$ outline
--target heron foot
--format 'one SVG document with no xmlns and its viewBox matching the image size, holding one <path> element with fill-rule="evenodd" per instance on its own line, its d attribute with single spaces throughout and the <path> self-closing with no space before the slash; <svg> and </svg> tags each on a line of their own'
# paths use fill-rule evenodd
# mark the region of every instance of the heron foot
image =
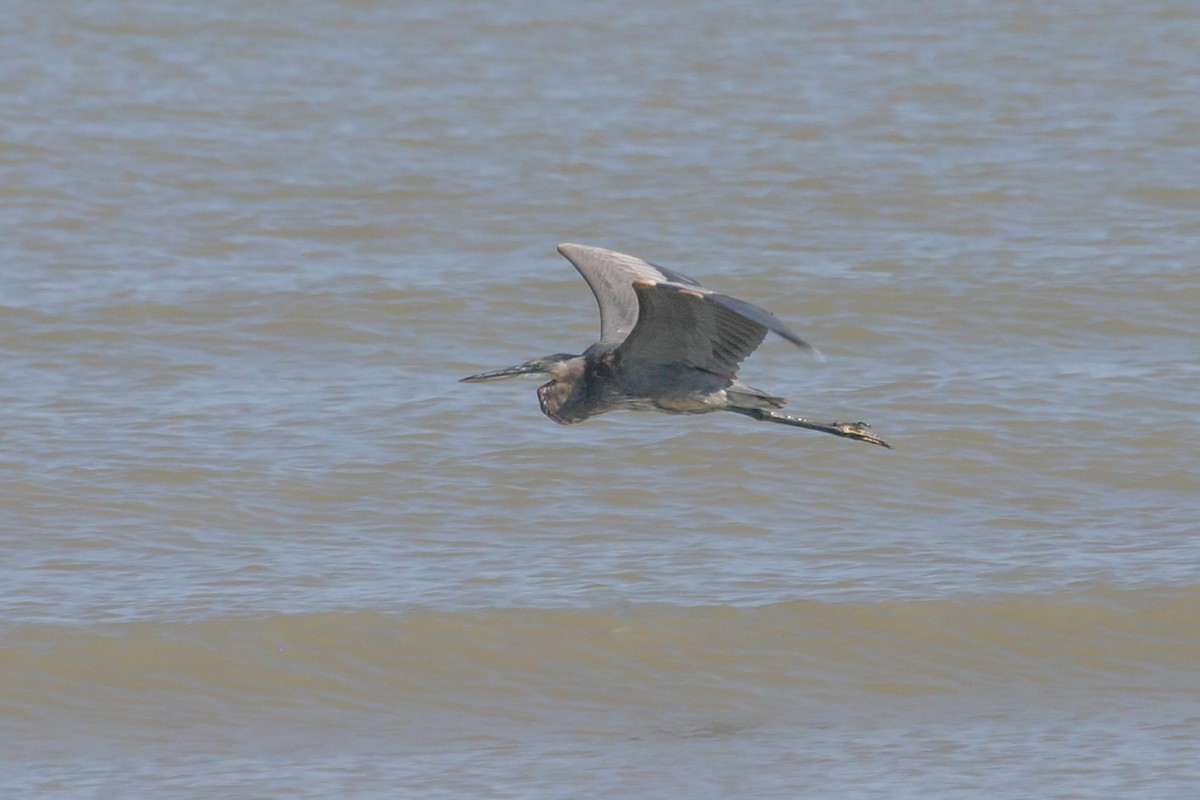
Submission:
<svg viewBox="0 0 1200 800">
<path fill-rule="evenodd" d="M 888 449 L 893 447 L 880 437 L 870 431 L 870 424 L 861 421 L 853 423 L 846 423 L 834 422 L 829 425 L 837 430 L 838 435 L 864 442 L 879 445 Z"/>
</svg>

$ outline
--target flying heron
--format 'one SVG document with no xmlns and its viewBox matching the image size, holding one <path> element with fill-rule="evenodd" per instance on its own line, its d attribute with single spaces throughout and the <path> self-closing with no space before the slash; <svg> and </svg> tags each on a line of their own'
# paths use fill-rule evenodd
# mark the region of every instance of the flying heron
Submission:
<svg viewBox="0 0 1200 800">
<path fill-rule="evenodd" d="M 557 354 L 531 360 L 519 365 L 465 377 L 461 382 L 479 382 L 535 374 L 547 375 L 552 379 L 537 390 L 542 412 L 560 424 L 573 424 L 616 409 L 653 410 L 676 414 L 696 414 L 725 410 L 760 420 L 794 426 L 891 448 L 889 444 L 869 430 L 867 423 L 816 423 L 777 411 L 786 401 L 736 380 L 739 365 L 760 345 L 769 330 L 819 358 L 819 353 L 768 311 L 743 300 L 706 290 L 694 279 L 623 253 L 577 244 L 560 244 L 557 250 L 575 266 L 594 293 L 600 310 L 601 338 L 581 355 Z"/>
</svg>

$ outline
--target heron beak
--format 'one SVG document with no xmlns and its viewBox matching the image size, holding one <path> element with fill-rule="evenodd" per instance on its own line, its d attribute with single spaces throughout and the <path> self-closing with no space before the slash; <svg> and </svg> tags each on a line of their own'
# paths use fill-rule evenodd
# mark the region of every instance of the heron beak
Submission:
<svg viewBox="0 0 1200 800">
<path fill-rule="evenodd" d="M 471 383 L 498 380 L 545 372 L 545 366 L 540 362 L 534 361 L 511 367 L 482 373 L 463 378 L 459 381 Z"/>
</svg>

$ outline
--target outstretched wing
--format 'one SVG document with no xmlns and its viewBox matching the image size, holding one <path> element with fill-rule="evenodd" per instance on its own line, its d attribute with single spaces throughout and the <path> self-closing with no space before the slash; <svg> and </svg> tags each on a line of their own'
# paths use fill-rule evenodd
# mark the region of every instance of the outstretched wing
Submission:
<svg viewBox="0 0 1200 800">
<path fill-rule="evenodd" d="M 669 282 L 683 286 L 700 287 L 696 281 L 684 275 L 657 266 L 638 258 L 606 249 L 575 244 L 565 243 L 558 246 L 558 251 L 573 264 L 588 284 L 596 298 L 599 307 L 601 322 L 601 341 L 616 343 L 626 338 L 638 321 L 639 303 L 633 287 L 635 281 Z"/>
<path fill-rule="evenodd" d="M 796 345 L 817 355 L 816 349 L 790 330 L 770 312 L 743 300 L 709 291 L 697 285 L 649 279 L 638 279 L 631 284 L 640 306 L 640 313 L 635 326 L 616 351 L 624 361 L 654 364 L 684 364 L 730 379 L 734 377 L 742 361 L 760 345 L 768 331 L 772 331 Z"/>
</svg>

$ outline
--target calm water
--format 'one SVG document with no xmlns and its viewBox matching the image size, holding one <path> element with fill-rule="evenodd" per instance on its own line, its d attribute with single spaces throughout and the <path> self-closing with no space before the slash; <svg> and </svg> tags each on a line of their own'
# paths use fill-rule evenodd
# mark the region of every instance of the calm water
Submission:
<svg viewBox="0 0 1200 800">
<path fill-rule="evenodd" d="M 7 798 L 855 797 L 1187 797 L 1200 782 L 1200 63 L 1200 10 L 1191 2 L 761 4 L 681 3 L 157 3 L 3 3 L 0 133 L 0 794 Z M 742 374 L 812 418 L 871 421 L 895 452 L 725 415 L 691 418 L 616 413 L 567 429 L 541 416 L 531 383 L 467 387 L 458 377 L 553 351 L 582 351 L 598 331 L 591 294 L 553 245 L 572 240 L 632 252 L 769 307 L 829 356 L 818 365 L 777 339 L 768 341 Z"/>
</svg>

